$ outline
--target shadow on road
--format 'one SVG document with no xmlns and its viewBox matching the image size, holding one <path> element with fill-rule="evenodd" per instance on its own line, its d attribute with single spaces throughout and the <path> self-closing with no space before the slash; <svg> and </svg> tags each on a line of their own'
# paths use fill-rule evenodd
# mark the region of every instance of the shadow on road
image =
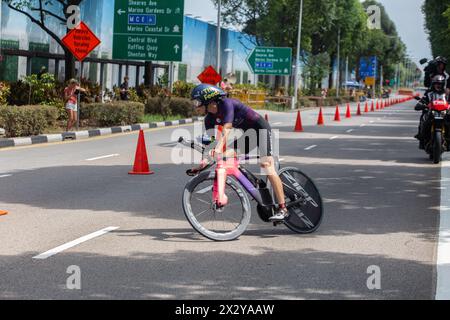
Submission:
<svg viewBox="0 0 450 320">
<path fill-rule="evenodd" d="M 227 252 L 219 250 L 196 252 L 181 250 L 165 254 L 148 254 L 136 252 L 131 256 L 123 257 L 99 255 L 88 253 L 65 253 L 44 261 L 28 261 L 19 267 L 3 271 L 0 287 L 0 298 L 5 299 L 193 299 L 391 299 L 432 299 L 429 285 L 433 280 L 428 265 L 408 260 L 394 259 L 379 255 L 367 255 L 308 250 L 296 251 L 266 249 L 262 248 L 260 254 L 252 255 Z M 67 279 L 70 275 L 66 273 L 67 268 L 73 265 L 80 266 L 82 290 L 67 290 L 65 286 Z M 369 277 L 367 270 L 370 266 L 378 266 L 381 271 L 381 290 L 369 290 L 366 285 Z M 7 262 L 10 257 L 0 255 L 0 261 Z M 35 253 L 28 253 L 21 258 L 30 257 Z"/>
</svg>

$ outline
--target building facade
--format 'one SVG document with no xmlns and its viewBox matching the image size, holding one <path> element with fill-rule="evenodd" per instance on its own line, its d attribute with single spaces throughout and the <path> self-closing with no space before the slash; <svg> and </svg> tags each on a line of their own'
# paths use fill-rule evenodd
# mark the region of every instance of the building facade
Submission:
<svg viewBox="0 0 450 320">
<path fill-rule="evenodd" d="M 38 73 L 44 66 L 48 72 L 53 73 L 62 81 L 64 77 L 64 63 L 56 63 L 55 59 L 38 57 L 28 58 L 24 56 L 3 54 L 4 49 L 22 50 L 34 52 L 43 52 L 53 54 L 63 54 L 63 49 L 56 41 L 24 15 L 9 8 L 3 1 L 1 6 L 0 53 L 2 58 L 0 62 L 0 81 L 15 81 L 29 74 Z M 99 63 L 88 62 L 81 64 L 77 62 L 77 74 L 99 84 L 102 71 L 104 87 L 110 89 L 120 83 L 122 77 L 126 74 L 130 77 L 130 83 L 142 84 L 144 71 L 142 67 L 115 64 L 112 59 L 114 12 L 114 1 L 108 0 L 84 0 L 80 6 L 82 19 L 98 37 L 103 42 L 89 57 L 108 59 L 102 70 Z M 174 81 L 181 80 L 192 82 L 198 82 L 197 77 L 208 65 L 217 65 L 217 26 L 186 16 L 184 20 L 183 53 L 183 61 L 179 63 L 174 63 Z M 221 29 L 221 46 L 222 50 L 221 63 L 222 74 L 235 73 L 238 83 L 254 83 L 256 79 L 246 63 L 246 59 L 255 46 L 253 39 L 247 35 L 227 29 Z M 46 25 L 61 39 L 66 33 L 66 26 L 55 19 L 50 17 L 46 21 Z M 54 0 L 48 10 L 61 16 L 63 7 Z M 164 69 L 156 69 L 155 80 L 164 73 Z M 169 64 L 165 61 L 154 62 L 160 64 Z M 36 15 L 35 11 L 28 13 Z"/>
</svg>

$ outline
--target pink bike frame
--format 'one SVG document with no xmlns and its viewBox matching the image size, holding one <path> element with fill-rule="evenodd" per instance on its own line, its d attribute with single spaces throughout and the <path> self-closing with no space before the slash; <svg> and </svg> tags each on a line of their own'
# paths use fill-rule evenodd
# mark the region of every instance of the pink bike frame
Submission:
<svg viewBox="0 0 450 320">
<path fill-rule="evenodd" d="M 259 203 L 263 203 L 260 191 L 256 188 L 240 170 L 240 160 L 236 158 L 229 158 L 225 160 L 218 160 L 215 172 L 215 178 L 213 188 L 213 200 L 215 204 L 219 207 L 225 207 L 228 203 L 228 198 L 225 193 L 225 188 L 228 175 L 236 178 L 240 183 L 255 200 Z"/>
</svg>

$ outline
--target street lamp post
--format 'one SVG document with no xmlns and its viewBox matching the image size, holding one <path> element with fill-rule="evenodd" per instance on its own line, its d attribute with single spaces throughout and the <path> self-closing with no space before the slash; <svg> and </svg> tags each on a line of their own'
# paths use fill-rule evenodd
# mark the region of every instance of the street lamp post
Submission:
<svg viewBox="0 0 450 320">
<path fill-rule="evenodd" d="M 292 109 L 295 109 L 297 104 L 297 100 L 299 87 L 299 83 L 300 61 L 301 48 L 302 28 L 303 6 L 303 0 L 300 0 L 299 22 L 298 29 L 298 36 L 296 61 L 294 83 L 294 96 L 292 100 Z"/>
<path fill-rule="evenodd" d="M 339 97 L 340 95 L 340 56 L 340 48 L 341 30 L 339 26 L 338 33 L 337 52 L 337 72 L 336 97 Z"/>
<path fill-rule="evenodd" d="M 221 73 L 221 5 L 222 1 L 220 0 L 218 2 L 218 9 L 217 28 L 217 71 L 220 75 Z"/>
</svg>

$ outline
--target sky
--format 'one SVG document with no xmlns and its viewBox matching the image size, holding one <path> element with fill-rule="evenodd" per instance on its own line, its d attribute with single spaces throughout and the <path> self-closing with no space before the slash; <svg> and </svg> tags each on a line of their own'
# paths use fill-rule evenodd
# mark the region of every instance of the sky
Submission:
<svg viewBox="0 0 450 320">
<path fill-rule="evenodd" d="M 414 57 L 414 61 L 418 62 L 421 58 L 431 58 L 432 55 L 429 41 L 424 26 L 424 16 L 420 8 L 425 0 L 377 0 L 384 5 L 389 16 L 396 24 L 398 33 L 407 47 L 409 55 Z M 200 16 L 200 19 L 206 21 L 217 21 L 217 12 L 211 0 L 186 0 L 185 7 L 185 12 L 194 16 Z"/>
</svg>

